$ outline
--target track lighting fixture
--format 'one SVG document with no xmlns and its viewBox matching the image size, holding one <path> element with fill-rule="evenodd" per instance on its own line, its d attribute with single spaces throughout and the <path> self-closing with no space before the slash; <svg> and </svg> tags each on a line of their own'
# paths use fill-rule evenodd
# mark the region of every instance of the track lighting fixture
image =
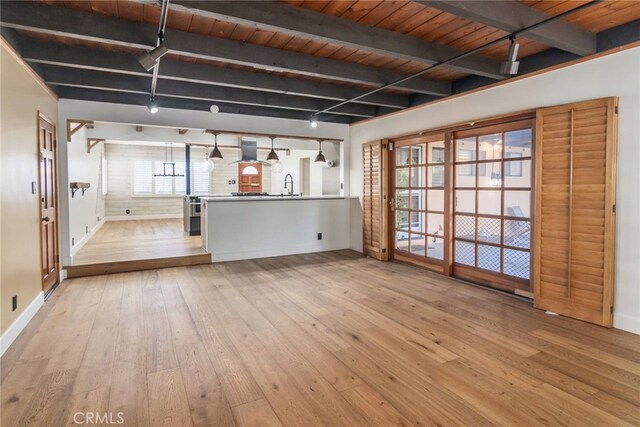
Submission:
<svg viewBox="0 0 640 427">
<path fill-rule="evenodd" d="M 508 53 L 507 60 L 501 63 L 500 69 L 500 73 L 506 75 L 514 75 L 518 74 L 519 62 L 517 59 L 519 47 L 519 44 L 515 43 L 515 36 L 511 35 L 509 38 L 511 43 L 509 47 Z"/>
<path fill-rule="evenodd" d="M 139 63 L 144 67 L 146 71 L 150 71 L 152 69 L 158 64 L 158 60 L 168 52 L 168 48 L 162 44 L 149 51 L 145 51 L 137 57 Z"/>
<path fill-rule="evenodd" d="M 268 155 L 266 160 L 269 162 L 275 162 L 279 161 L 279 158 L 277 154 L 274 149 L 274 141 L 275 137 L 274 136 L 270 136 L 271 142 L 271 150 Z"/>
<path fill-rule="evenodd" d="M 318 121 L 315 119 L 311 119 L 310 121 L 310 125 L 312 128 L 316 128 L 318 125 Z"/>
<path fill-rule="evenodd" d="M 318 140 L 319 144 L 319 150 L 318 154 L 315 159 L 314 162 L 319 163 L 325 163 L 326 161 L 325 157 L 322 152 L 322 141 L 324 140 Z"/>
<path fill-rule="evenodd" d="M 219 133 L 214 133 L 214 147 L 210 153 L 209 156 L 210 159 L 223 159 L 223 157 L 217 145 L 217 137 Z"/>
<path fill-rule="evenodd" d="M 156 114 L 159 110 L 158 104 L 157 103 L 153 97 L 151 97 L 149 103 L 147 104 L 147 108 L 148 108 L 150 113 L 152 114 Z"/>
</svg>

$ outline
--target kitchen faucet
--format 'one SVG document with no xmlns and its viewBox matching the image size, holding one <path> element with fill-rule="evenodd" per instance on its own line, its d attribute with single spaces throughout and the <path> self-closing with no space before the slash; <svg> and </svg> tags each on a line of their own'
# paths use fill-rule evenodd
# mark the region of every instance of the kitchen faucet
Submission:
<svg viewBox="0 0 640 427">
<path fill-rule="evenodd" d="M 284 187 L 286 191 L 288 189 L 289 195 L 292 196 L 294 191 L 293 187 L 294 183 L 292 175 L 289 172 L 285 177 Z M 288 185 L 290 183 L 291 188 L 288 188 Z M 290 181 L 287 180 L 291 179 L 290 180 Z"/>
</svg>

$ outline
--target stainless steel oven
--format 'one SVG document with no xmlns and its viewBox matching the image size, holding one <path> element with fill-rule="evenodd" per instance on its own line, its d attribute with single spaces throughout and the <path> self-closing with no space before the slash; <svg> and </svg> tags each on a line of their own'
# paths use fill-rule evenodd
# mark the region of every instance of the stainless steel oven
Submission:
<svg viewBox="0 0 640 427">
<path fill-rule="evenodd" d="M 193 236 L 201 234 L 200 226 L 201 206 L 201 202 L 198 196 L 185 195 L 183 199 L 183 216 L 184 230 Z"/>
</svg>

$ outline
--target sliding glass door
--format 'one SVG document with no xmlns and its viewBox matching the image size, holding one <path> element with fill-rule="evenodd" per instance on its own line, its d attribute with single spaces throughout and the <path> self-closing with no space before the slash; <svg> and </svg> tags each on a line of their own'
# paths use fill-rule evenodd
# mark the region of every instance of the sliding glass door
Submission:
<svg viewBox="0 0 640 427">
<path fill-rule="evenodd" d="M 442 272 L 445 242 L 444 238 L 445 230 L 444 216 L 445 212 L 445 145 L 444 134 L 395 143 L 392 153 L 393 165 L 391 210 L 393 211 L 393 236 L 394 248 L 393 255 L 395 259 L 422 264 Z"/>
<path fill-rule="evenodd" d="M 392 244 L 390 258 L 423 266 L 442 273 L 494 287 L 515 292 L 530 292 L 531 259 L 530 250 L 532 232 L 533 120 L 521 120 L 512 122 L 415 137 L 394 141 L 390 153 L 389 240 Z"/>
<path fill-rule="evenodd" d="M 530 291 L 530 249 L 532 222 L 531 217 L 532 195 L 531 187 L 532 177 L 532 121 L 522 121 L 507 124 L 458 132 L 453 134 L 454 166 L 453 197 L 454 201 L 453 275 L 505 289 Z"/>
</svg>

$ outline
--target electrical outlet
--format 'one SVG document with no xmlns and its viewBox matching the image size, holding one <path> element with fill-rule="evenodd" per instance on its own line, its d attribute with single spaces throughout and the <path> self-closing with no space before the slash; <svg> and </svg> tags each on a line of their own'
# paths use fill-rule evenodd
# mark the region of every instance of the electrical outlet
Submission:
<svg viewBox="0 0 640 427">
<path fill-rule="evenodd" d="M 72 246 L 75 245 L 75 238 L 72 238 Z"/>
<path fill-rule="evenodd" d="M 87 235 L 89 232 L 89 227 L 87 226 L 85 226 L 85 231 Z"/>
<path fill-rule="evenodd" d="M 126 209 L 125 213 L 128 215 L 129 213 L 130 215 L 130 209 Z"/>
<path fill-rule="evenodd" d="M 13 295 L 12 298 L 12 311 L 15 311 L 17 308 L 17 295 Z"/>
<path fill-rule="evenodd" d="M 322 233 L 317 233 L 317 240 L 322 240 Z"/>
</svg>

